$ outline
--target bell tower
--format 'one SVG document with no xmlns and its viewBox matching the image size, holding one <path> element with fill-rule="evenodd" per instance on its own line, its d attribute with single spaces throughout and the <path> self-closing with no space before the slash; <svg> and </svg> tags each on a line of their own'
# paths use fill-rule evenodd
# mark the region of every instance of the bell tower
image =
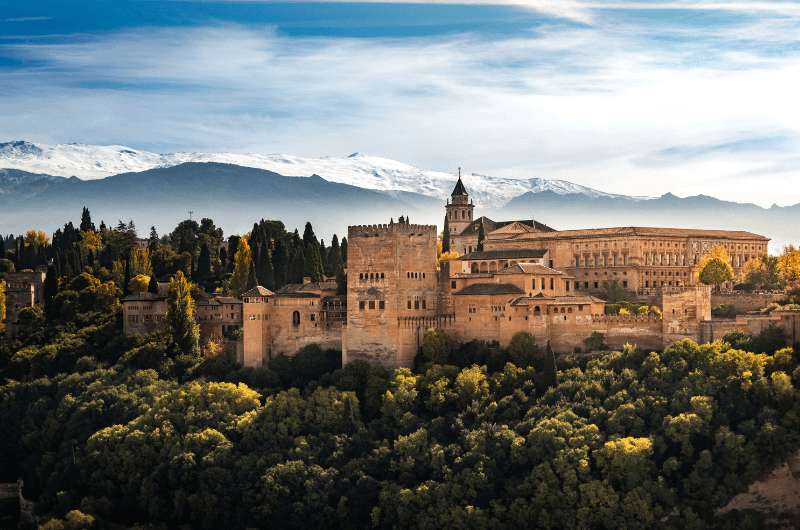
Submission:
<svg viewBox="0 0 800 530">
<path fill-rule="evenodd" d="M 451 199 L 447 202 L 446 209 L 446 213 L 451 237 L 462 233 L 473 222 L 473 216 L 474 204 L 469 200 L 469 196 L 463 183 L 461 177 L 461 167 L 458 170 L 458 180 L 451 195 Z"/>
</svg>

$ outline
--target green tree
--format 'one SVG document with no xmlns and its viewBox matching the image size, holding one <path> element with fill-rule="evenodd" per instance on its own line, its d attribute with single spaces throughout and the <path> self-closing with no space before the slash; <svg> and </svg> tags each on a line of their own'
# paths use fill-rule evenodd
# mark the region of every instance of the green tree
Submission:
<svg viewBox="0 0 800 530">
<path fill-rule="evenodd" d="M 287 247 L 285 241 L 281 239 L 277 239 L 275 246 L 275 251 L 273 257 L 273 262 L 275 281 L 275 289 L 278 289 L 284 286 L 288 281 L 289 256 Z"/>
<path fill-rule="evenodd" d="M 436 329 L 425 331 L 420 351 L 423 361 L 430 362 L 437 364 L 446 364 L 448 360 L 453 347 L 453 342 L 449 336 L 443 331 Z"/>
<path fill-rule="evenodd" d="M 96 231 L 95 225 L 92 221 L 90 212 L 88 208 L 84 206 L 82 210 L 81 219 L 79 230 L 83 232 L 84 231 L 89 231 L 93 232 Z"/>
<path fill-rule="evenodd" d="M 272 260 L 272 254 L 267 243 L 265 244 L 259 253 L 258 262 L 256 265 L 256 270 L 258 282 L 263 286 L 269 289 L 275 289 L 275 278 Z"/>
<path fill-rule="evenodd" d="M 309 277 L 314 281 L 318 281 L 321 279 L 323 272 L 319 243 L 313 231 L 311 223 L 307 222 L 305 226 L 303 237 L 303 255 L 304 259 L 303 270 L 303 275 Z"/>
<path fill-rule="evenodd" d="M 288 279 L 289 283 L 302 283 L 304 276 L 306 260 L 303 247 L 300 245 L 295 248 L 288 271 Z"/>
<path fill-rule="evenodd" d="M 730 263 L 719 257 L 715 257 L 708 260 L 704 267 L 699 272 L 699 280 L 706 285 L 712 285 L 718 288 L 722 284 L 733 280 L 734 276 L 732 267 Z"/>
<path fill-rule="evenodd" d="M 325 272 L 326 276 L 333 277 L 337 276 L 340 268 L 343 268 L 343 264 L 341 251 L 338 236 L 334 234 L 331 241 L 331 245 L 328 251 L 328 255 L 326 261 L 326 268 Z"/>
<path fill-rule="evenodd" d="M 154 273 L 149 279 L 147 288 L 147 292 L 154 294 L 158 294 L 158 282 L 156 277 Z"/>
<path fill-rule="evenodd" d="M 529 332 L 519 332 L 513 335 L 508 347 L 509 360 L 519 367 L 523 367 L 533 366 L 535 361 L 539 355 L 540 351 L 536 344 L 535 339 Z"/>
<path fill-rule="evenodd" d="M 207 241 L 202 243 L 200 250 L 197 267 L 197 276 L 200 281 L 207 281 L 211 278 L 212 272 L 211 254 Z"/>
<path fill-rule="evenodd" d="M 167 321 L 171 343 L 181 353 L 194 355 L 199 353 L 199 326 L 196 321 L 195 314 L 195 304 L 191 294 L 191 285 L 182 271 L 178 271 L 174 277 L 170 280 L 168 302 Z"/>
<path fill-rule="evenodd" d="M 485 231 L 483 222 L 479 222 L 479 230 L 478 235 L 477 250 L 479 251 L 483 251 L 484 249 Z"/>
<path fill-rule="evenodd" d="M 239 238 L 238 245 L 234 259 L 234 267 L 229 289 L 235 296 L 239 296 L 248 289 L 248 283 L 250 276 L 252 265 L 252 254 L 249 244 L 245 238 Z"/>
<path fill-rule="evenodd" d="M 45 311 L 48 316 L 52 316 L 53 307 L 52 306 L 54 297 L 57 295 L 59 288 L 59 279 L 54 265 L 50 265 L 47 270 L 43 288 L 43 292 Z"/>
</svg>

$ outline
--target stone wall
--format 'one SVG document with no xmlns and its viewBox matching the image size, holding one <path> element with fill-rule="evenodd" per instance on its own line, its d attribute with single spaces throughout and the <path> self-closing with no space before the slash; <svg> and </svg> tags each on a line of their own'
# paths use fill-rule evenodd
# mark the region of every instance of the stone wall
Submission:
<svg viewBox="0 0 800 530">
<path fill-rule="evenodd" d="M 727 292 L 725 293 L 712 293 L 711 298 L 712 307 L 723 305 L 731 305 L 735 307 L 738 312 L 746 312 L 759 310 L 766 307 L 772 303 L 778 302 L 787 296 L 782 293 L 758 293 L 736 292 Z"/>
</svg>

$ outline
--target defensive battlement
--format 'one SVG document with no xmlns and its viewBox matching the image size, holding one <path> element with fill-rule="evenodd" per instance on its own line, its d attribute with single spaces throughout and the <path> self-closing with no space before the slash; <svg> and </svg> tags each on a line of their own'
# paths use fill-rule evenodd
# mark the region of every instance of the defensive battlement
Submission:
<svg viewBox="0 0 800 530">
<path fill-rule="evenodd" d="M 662 318 L 660 316 L 653 314 L 649 314 L 645 315 L 592 315 L 592 322 L 597 323 L 609 323 L 628 324 L 661 322 Z"/>
<path fill-rule="evenodd" d="M 410 224 L 392 223 L 390 224 L 356 225 L 348 227 L 348 238 L 353 237 L 369 237 L 395 233 L 429 235 L 437 235 L 437 229 L 435 225 Z"/>
</svg>

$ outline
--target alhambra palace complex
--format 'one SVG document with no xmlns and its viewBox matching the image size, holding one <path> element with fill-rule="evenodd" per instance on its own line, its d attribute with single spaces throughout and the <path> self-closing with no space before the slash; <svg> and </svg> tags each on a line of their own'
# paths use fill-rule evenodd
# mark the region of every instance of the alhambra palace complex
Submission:
<svg viewBox="0 0 800 530">
<path fill-rule="evenodd" d="M 439 329 L 461 342 L 479 340 L 506 346 L 515 333 L 530 332 L 539 344 L 549 343 L 555 352 L 572 352 L 584 346 L 584 340 L 595 332 L 603 334 L 610 348 L 619 348 L 626 343 L 659 350 L 683 337 L 702 342 L 718 339 L 735 328 L 755 334 L 770 324 L 782 326 L 790 344 L 800 340 L 800 313 L 776 310 L 768 315 L 742 315 L 734 319 L 711 319 L 712 295 L 709 286 L 696 285 L 692 270 L 702 256 L 714 246 L 721 245 L 729 252 L 735 273 L 741 271 L 746 262 L 767 253 L 768 238 L 744 231 L 630 227 L 559 231 L 532 220 L 496 222 L 483 216 L 475 220 L 467 191 L 459 178 L 446 209 L 450 248 L 461 255 L 455 260 L 437 262 L 437 227 L 402 223 L 348 227 L 347 296 L 337 296 L 337 282 L 328 281 L 289 285 L 275 292 L 259 286 L 238 297 L 213 296 L 197 300 L 197 314 L 203 342 L 213 337 L 226 342 L 245 366 L 260 367 L 279 354 L 292 355 L 309 343 L 341 350 L 344 363 L 361 359 L 391 367 L 411 366 L 426 330 Z M 161 328 L 167 312 L 166 293 L 132 295 L 123 299 L 124 333 L 130 336 L 145 335 Z M 595 297 L 612 281 L 661 309 L 662 315 L 605 316 L 605 301 Z M 9 323 L 20 307 L 40 303 L 43 273 L 16 273 L 8 276 Z M 478 251 L 481 231 L 484 237 Z"/>
</svg>

